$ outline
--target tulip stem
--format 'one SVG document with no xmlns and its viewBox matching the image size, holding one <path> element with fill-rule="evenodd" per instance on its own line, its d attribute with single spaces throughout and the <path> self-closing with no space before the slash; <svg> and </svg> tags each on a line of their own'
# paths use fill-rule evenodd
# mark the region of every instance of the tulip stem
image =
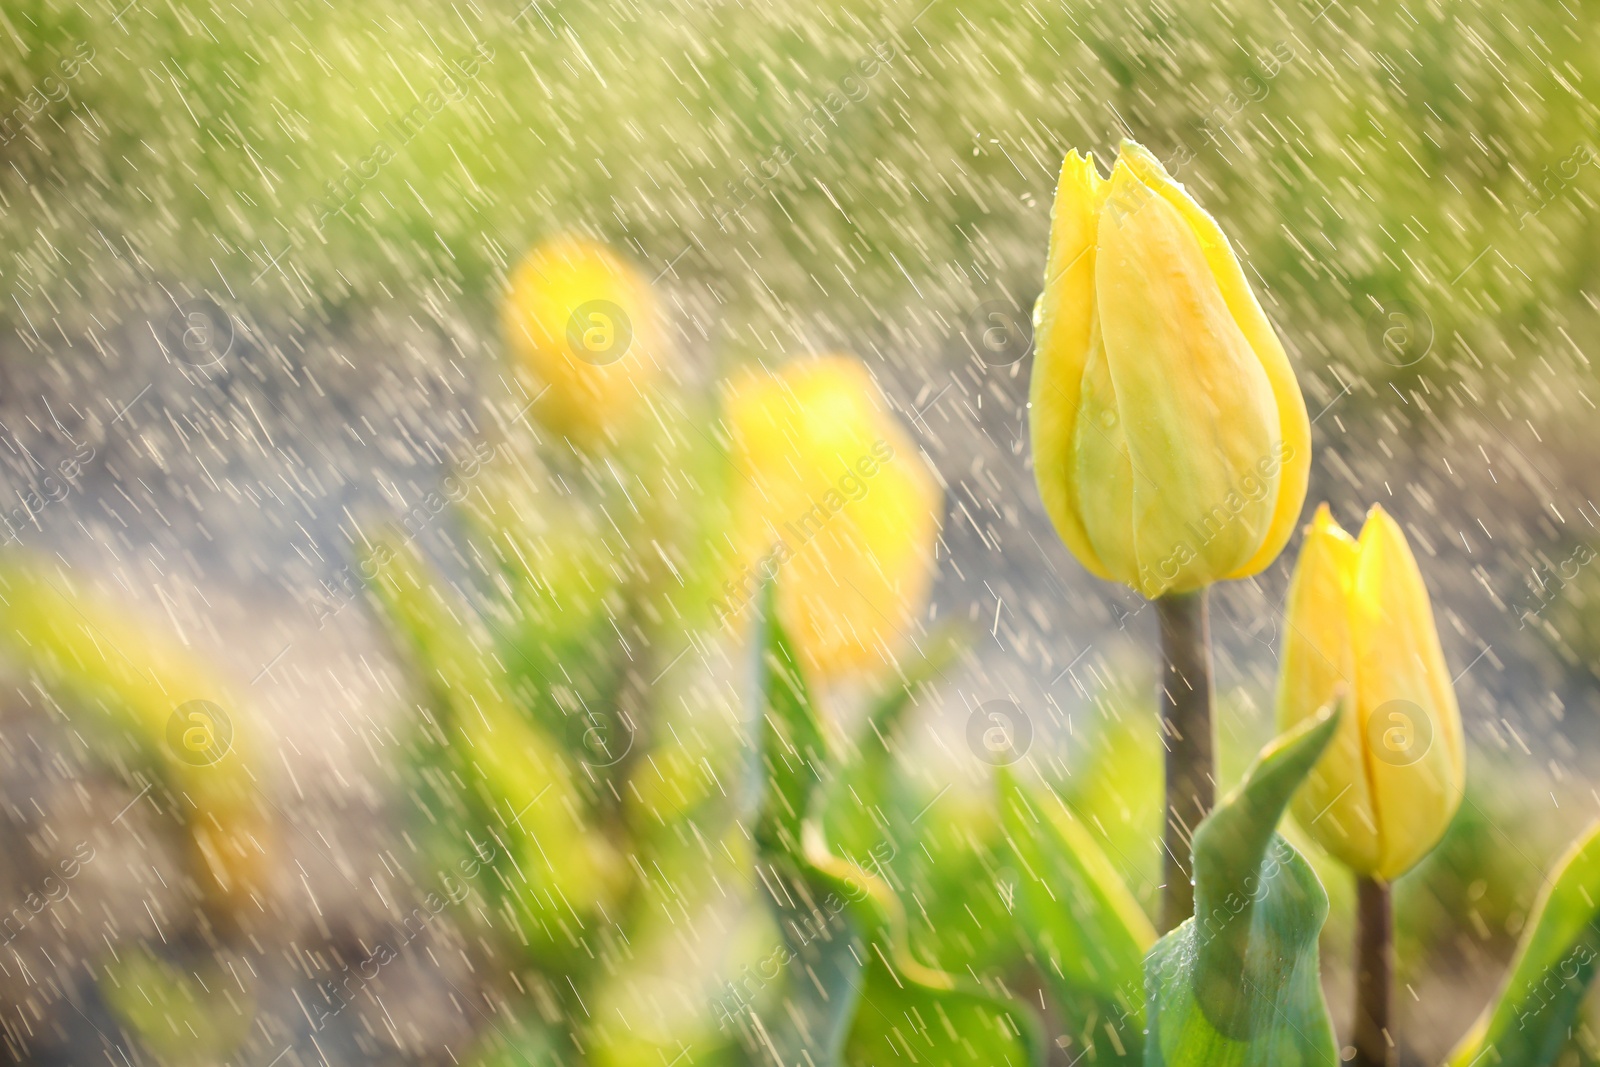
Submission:
<svg viewBox="0 0 1600 1067">
<path fill-rule="evenodd" d="M 1191 593 L 1169 594 L 1156 599 L 1163 666 L 1159 695 L 1162 734 L 1166 750 L 1166 816 L 1164 834 L 1164 883 L 1160 927 L 1164 933 L 1194 914 L 1194 895 L 1191 874 L 1191 845 L 1193 833 L 1214 805 L 1215 782 L 1213 761 L 1211 660 L 1206 588 Z"/>
<path fill-rule="evenodd" d="M 1391 1020 L 1393 969 L 1392 914 L 1390 887 L 1387 883 L 1363 876 L 1357 876 L 1358 906 L 1356 941 L 1356 1001 L 1353 1042 L 1356 1053 L 1353 1063 L 1356 1067 L 1393 1067 L 1397 1062 L 1397 1049 L 1391 1038 Z"/>
</svg>

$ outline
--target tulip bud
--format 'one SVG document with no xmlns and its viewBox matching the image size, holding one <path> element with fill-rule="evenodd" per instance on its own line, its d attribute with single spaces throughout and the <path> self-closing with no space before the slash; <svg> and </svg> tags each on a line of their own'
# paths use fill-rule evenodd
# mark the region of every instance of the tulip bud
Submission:
<svg viewBox="0 0 1600 1067">
<path fill-rule="evenodd" d="M 1452 680 L 1444 660 L 1426 588 L 1401 528 L 1378 505 L 1372 508 L 1358 540 L 1350 538 L 1322 504 L 1308 528 L 1289 591 L 1277 702 L 1279 727 L 1286 729 L 1314 713 L 1344 687 L 1349 705 L 1332 742 L 1292 804 L 1298 822 L 1320 845 L 1357 873 L 1389 881 L 1404 873 L 1436 845 L 1457 809 L 1465 780 L 1463 735 Z"/>
<path fill-rule="evenodd" d="M 1148 597 L 1198 589 L 1221 578 L 1249 577 L 1267 567 L 1286 544 L 1300 512 L 1309 474 L 1310 442 L 1306 409 L 1287 357 L 1219 226 L 1143 147 L 1125 141 L 1109 179 L 1101 179 L 1092 157 L 1067 156 L 1054 203 L 1046 282 L 1035 309 L 1036 351 L 1030 393 L 1032 447 L 1040 494 L 1062 539 L 1088 570 L 1102 578 L 1124 582 Z"/>
<path fill-rule="evenodd" d="M 514 272 L 502 310 L 503 330 L 521 366 L 533 379 L 534 392 L 546 391 L 530 412 L 552 430 L 588 447 L 617 434 L 642 394 L 642 388 L 656 376 L 664 339 L 655 298 L 649 284 L 626 260 L 602 244 L 577 236 L 559 236 L 534 247 Z"/>
<path fill-rule="evenodd" d="M 778 613 L 809 667 L 827 676 L 887 658 L 895 638 L 909 628 L 926 603 L 931 582 L 934 544 L 940 524 L 941 493 L 911 440 L 888 413 L 886 402 L 864 367 L 851 357 L 834 355 L 792 364 L 777 374 L 748 374 L 730 389 L 728 403 L 738 481 L 739 557 L 742 563 L 727 589 L 726 614 L 747 606 L 764 576 L 776 580 Z"/>
</svg>

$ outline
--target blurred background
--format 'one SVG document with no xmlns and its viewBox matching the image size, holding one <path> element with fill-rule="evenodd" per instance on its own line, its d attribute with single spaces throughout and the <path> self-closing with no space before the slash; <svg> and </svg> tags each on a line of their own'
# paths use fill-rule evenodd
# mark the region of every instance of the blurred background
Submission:
<svg viewBox="0 0 1600 1067">
<path fill-rule="evenodd" d="M 1403 523 L 1432 594 L 1468 732 L 1470 790 L 1445 845 L 1398 888 L 1405 1062 L 1437 1063 L 1492 993 L 1551 860 L 1599 811 L 1600 572 L 1594 561 L 1600 299 L 1599 3 L 1512 3 L 823 3 L 233 4 L 16 1 L 0 13 L 0 470 L 8 528 L 0 746 L 0 889 L 19 920 L 0 958 L 0 1054 L 17 1063 L 460 1063 L 515 1047 L 537 1062 L 671 1062 L 712 999 L 773 937 L 735 857 L 706 859 L 737 823 L 749 763 L 742 634 L 684 613 L 594 642 L 649 655 L 620 686 L 611 732 L 582 767 L 662 765 L 650 844 L 627 849 L 649 912 L 588 985 L 520 982 L 491 904 L 433 917 L 336 1013 L 313 999 L 425 899 L 431 779 L 417 738 L 449 697 L 418 683 L 419 646 L 457 664 L 400 601 L 371 593 L 363 566 L 388 528 L 405 530 L 398 555 L 483 609 L 483 648 L 494 644 L 493 503 L 446 487 L 483 441 L 531 500 L 514 515 L 598 554 L 593 574 L 681 564 L 661 526 L 629 527 L 617 492 L 686 482 L 715 509 L 716 395 L 729 375 L 827 351 L 858 356 L 944 493 L 934 587 L 912 630 L 961 623 L 963 648 L 913 707 L 893 752 L 908 811 L 941 805 L 901 883 L 922 958 L 1043 1003 L 1004 921 L 1016 876 L 1002 856 L 990 765 L 967 742 L 975 708 L 1012 701 L 1032 736 L 1021 764 L 1098 827 L 1138 900 L 1155 908 L 1160 814 L 1151 611 L 1082 570 L 1056 538 L 1035 493 L 1025 439 L 1031 327 L 1060 160 L 1074 146 L 1107 161 L 1125 136 L 1147 144 L 1223 224 L 1293 359 L 1314 425 L 1313 490 L 1348 527 L 1378 501 Z M 613 248 L 655 293 L 678 423 L 625 477 L 551 428 L 519 372 L 500 307 L 526 249 L 561 233 Z M 1235 777 L 1270 734 L 1279 609 L 1295 544 L 1259 579 L 1219 586 L 1212 606 L 1224 771 Z M 188 763 L 154 772 L 172 704 L 203 697 L 237 736 L 226 788 Z M 1333 899 L 1324 966 L 1336 1020 L 1347 1017 L 1351 883 L 1307 844 Z M 827 688 L 841 731 L 889 667 Z M 1072 1026 L 1046 1012 L 1059 1062 L 1073 1062 Z M 610 759 L 648 721 L 652 750 Z M 633 779 L 576 774 L 595 795 Z M 592 495 L 580 522 L 553 500 Z M 1579 1032 L 1572 1063 L 1600 1043 Z"/>
</svg>

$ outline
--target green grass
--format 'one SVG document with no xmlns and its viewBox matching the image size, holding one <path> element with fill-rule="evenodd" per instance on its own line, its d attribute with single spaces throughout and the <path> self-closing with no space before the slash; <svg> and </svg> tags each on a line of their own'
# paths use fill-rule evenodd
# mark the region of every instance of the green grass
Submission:
<svg viewBox="0 0 1600 1067">
<path fill-rule="evenodd" d="M 593 228 L 647 261 L 716 292 L 690 311 L 718 318 L 723 345 L 759 352 L 786 323 L 826 314 L 844 330 L 881 319 L 941 331 L 1000 286 L 1036 287 L 1055 172 L 1069 145 L 1112 152 L 1124 126 L 1170 160 L 1246 253 L 1268 306 L 1307 352 L 1362 342 L 1367 298 L 1415 301 L 1437 334 L 1556 325 L 1590 313 L 1598 270 L 1592 203 L 1597 166 L 1572 164 L 1574 150 L 1595 142 L 1600 54 L 1584 36 L 1595 2 L 1412 11 L 1376 2 L 1280 11 L 1263 2 L 1118 7 L 957 2 L 881 7 L 837 3 L 802 12 L 782 5 L 688 9 L 546 3 L 514 22 L 516 7 L 403 9 L 381 4 L 141 5 L 122 14 L 107 0 L 83 10 L 58 2 L 13 4 L 1 29 L 0 99 L 17 99 L 85 40 L 96 58 L 0 155 L 0 239 L 15 298 L 2 313 L 38 348 L 158 306 L 153 283 L 186 285 L 315 327 L 348 308 L 402 302 L 417 319 L 476 315 L 527 242 L 557 227 Z M 477 42 L 494 49 L 465 98 L 442 106 L 319 234 L 313 202 L 393 135 L 386 126 L 422 99 Z M 897 54 L 836 113 L 830 134 L 806 147 L 790 132 L 882 40 Z M 793 159 L 721 232 L 712 218 L 713 196 L 786 145 Z"/>
</svg>

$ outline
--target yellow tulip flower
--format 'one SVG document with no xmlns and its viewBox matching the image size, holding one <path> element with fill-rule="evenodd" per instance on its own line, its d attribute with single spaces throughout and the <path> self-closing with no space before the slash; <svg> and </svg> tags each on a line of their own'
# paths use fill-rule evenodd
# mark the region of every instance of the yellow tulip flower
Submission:
<svg viewBox="0 0 1600 1067">
<path fill-rule="evenodd" d="M 600 243 L 567 234 L 547 241 L 532 249 L 512 275 L 502 310 L 504 332 L 523 369 L 532 377 L 535 391 L 547 391 L 532 408 L 532 414 L 554 431 L 587 448 L 618 434 L 648 383 L 657 376 L 665 339 L 657 303 L 649 283 L 620 255 Z"/>
<path fill-rule="evenodd" d="M 895 637 L 908 629 L 926 604 L 931 582 L 934 546 L 940 524 L 942 494 L 912 441 L 889 414 L 886 402 L 863 365 L 851 357 L 835 355 L 801 361 L 777 373 L 748 374 L 729 389 L 728 408 L 738 477 L 741 573 L 726 584 L 720 610 L 730 615 L 751 602 L 762 575 L 776 576 L 778 611 L 804 659 L 817 673 L 832 675 L 888 658 Z"/>
<path fill-rule="evenodd" d="M 1277 703 L 1279 725 L 1284 730 L 1318 711 L 1343 686 L 1350 706 L 1332 742 L 1292 804 L 1298 823 L 1323 847 L 1358 874 L 1389 881 L 1406 872 L 1436 845 L 1456 811 L 1465 780 L 1463 735 L 1450 672 L 1445 664 L 1426 588 L 1402 530 L 1380 507 L 1373 506 L 1357 540 L 1350 538 L 1322 504 L 1307 531 L 1289 591 Z"/>
<path fill-rule="evenodd" d="M 158 639 L 146 624 L 92 598 L 58 591 L 42 562 L 0 564 L 0 597 L 6 605 L 6 631 L 0 634 L 0 648 L 84 707 L 103 715 L 107 739 L 126 736 L 160 774 L 171 793 L 186 800 L 180 816 L 185 820 L 197 881 L 211 901 L 221 907 L 216 917 L 241 920 L 261 913 L 261 898 L 268 893 L 277 863 L 276 832 L 259 790 L 251 722 L 224 693 L 225 686 L 178 646 Z"/>
<path fill-rule="evenodd" d="M 1267 567 L 1284 547 L 1298 518 L 1307 485 L 1310 456 L 1309 420 L 1286 354 L 1220 227 L 1143 147 L 1125 141 L 1108 180 L 1100 177 L 1092 156 L 1067 156 L 1054 203 L 1045 287 L 1034 310 L 1036 349 L 1030 392 L 1031 432 L 1036 476 L 1044 503 L 1061 537 L 1086 568 L 1099 577 L 1126 583 L 1147 597 L 1193 591 L 1219 579 L 1248 577 Z"/>
</svg>

